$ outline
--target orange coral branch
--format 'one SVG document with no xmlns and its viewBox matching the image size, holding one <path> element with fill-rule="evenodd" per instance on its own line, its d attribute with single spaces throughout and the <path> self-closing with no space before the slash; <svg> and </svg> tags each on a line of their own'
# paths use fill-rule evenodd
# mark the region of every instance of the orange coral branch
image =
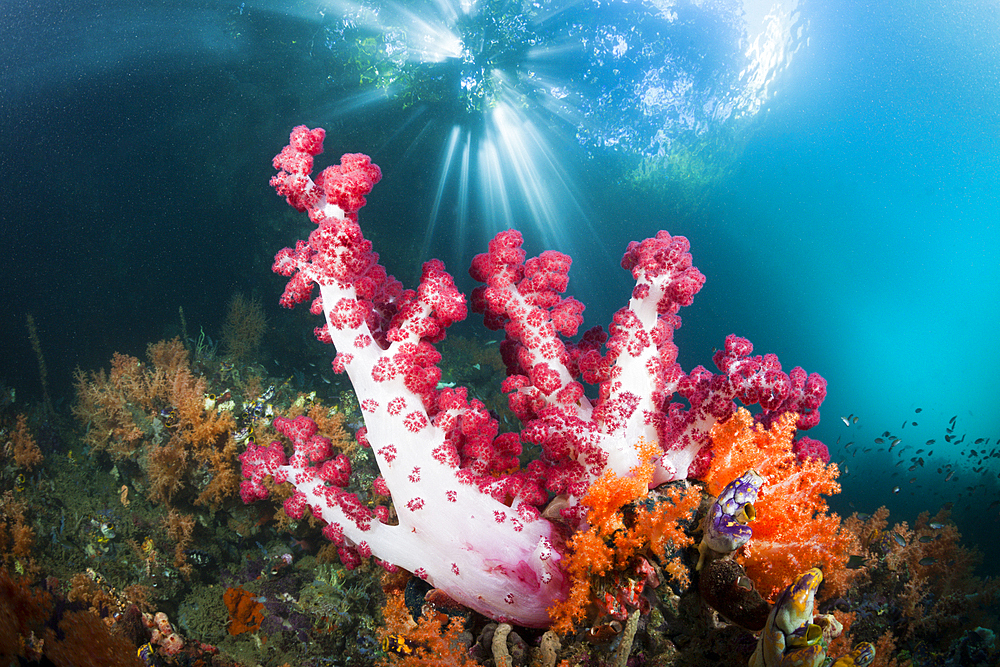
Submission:
<svg viewBox="0 0 1000 667">
<path fill-rule="evenodd" d="M 752 466 L 766 479 L 755 505 L 758 519 L 753 523 L 753 538 L 746 548 L 750 555 L 744 557 L 744 567 L 762 595 L 773 600 L 796 575 L 812 567 L 819 567 L 824 571 L 824 596 L 837 595 L 845 590 L 858 572 L 845 568 L 851 553 L 860 553 L 860 545 L 854 534 L 841 528 L 839 515 L 829 513 L 824 496 L 839 493 L 838 466 L 811 459 L 799 464 L 792 450 L 797 414 L 784 414 L 769 430 L 760 426 L 746 409 L 741 409 L 726 421 L 715 425 L 711 432 L 714 458 L 706 478 L 711 493 L 717 494 L 726 483 Z"/>
<path fill-rule="evenodd" d="M 27 416 L 18 414 L 17 422 L 8 445 L 12 457 L 16 466 L 30 470 L 43 461 L 43 456 L 34 439 L 27 424 Z"/>
<path fill-rule="evenodd" d="M 172 502 L 183 491 L 192 496 L 191 502 L 217 509 L 238 491 L 237 447 L 228 434 L 236 427 L 232 413 L 206 405 L 206 381 L 192 373 L 187 351 L 179 339 L 151 344 L 147 350 L 149 365 L 127 355 L 115 354 L 112 359 L 111 372 L 76 373 L 77 399 L 73 409 L 75 415 L 88 426 L 85 440 L 96 450 L 107 450 L 116 459 L 136 459 L 148 477 L 148 495 L 153 501 Z"/>
<path fill-rule="evenodd" d="M 564 564 L 570 583 L 569 595 L 550 609 L 553 631 L 564 634 L 572 631 L 575 624 L 585 618 L 593 597 L 594 578 L 606 576 L 610 571 L 624 572 L 634 557 L 647 548 L 666 562 L 666 545 L 671 544 L 675 550 L 693 543 L 678 524 L 681 519 L 689 516 L 700 503 L 701 493 L 695 488 L 683 489 L 671 487 L 656 498 L 646 498 L 654 470 L 653 461 L 659 449 L 641 439 L 637 445 L 642 463 L 631 470 L 629 476 L 619 476 L 607 469 L 590 487 L 581 502 L 588 510 L 588 528 L 578 532 L 569 539 Z M 667 572 L 686 585 L 687 581 L 686 571 L 672 562 L 666 563 Z M 632 510 L 626 514 L 626 505 Z"/>
<path fill-rule="evenodd" d="M 391 664 L 400 667 L 474 667 L 477 663 L 468 657 L 458 637 L 464 629 L 464 621 L 456 617 L 448 619 L 447 627 L 442 630 L 446 616 L 440 613 L 426 614 L 414 622 L 406 608 L 402 592 L 389 594 L 383 611 L 384 625 L 378 631 L 380 641 L 386 649 L 388 660 L 381 661 L 381 665 Z"/>
</svg>

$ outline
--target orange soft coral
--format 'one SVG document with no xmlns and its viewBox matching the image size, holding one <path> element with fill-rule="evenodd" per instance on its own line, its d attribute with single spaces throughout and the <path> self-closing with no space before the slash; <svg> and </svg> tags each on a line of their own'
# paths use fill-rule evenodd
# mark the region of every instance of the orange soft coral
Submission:
<svg viewBox="0 0 1000 667">
<path fill-rule="evenodd" d="M 618 476 L 609 466 L 597 480 L 591 484 L 581 502 L 588 510 L 588 523 L 607 536 L 623 527 L 622 517 L 619 510 L 627 504 L 645 496 L 652 478 L 654 469 L 651 463 L 657 452 L 655 447 L 641 438 L 635 449 L 639 452 L 641 464 L 631 469 L 629 476 Z"/>
<path fill-rule="evenodd" d="M 943 638 L 956 631 L 1000 597 L 1000 582 L 994 580 L 980 581 L 972 575 L 983 554 L 961 545 L 961 535 L 950 518 L 950 510 L 944 507 L 932 518 L 928 512 L 921 513 L 912 527 L 906 522 L 900 522 L 887 529 L 888 510 L 883 507 L 873 515 L 871 520 L 860 528 L 873 555 L 866 563 L 866 571 L 882 565 L 889 571 L 897 574 L 905 584 L 897 602 L 907 622 L 907 636 L 921 634 Z"/>
<path fill-rule="evenodd" d="M 912 578 L 928 582 L 934 597 L 940 597 L 954 591 L 966 589 L 966 581 L 982 560 L 982 554 L 975 550 L 962 546 L 961 535 L 951 518 L 950 510 L 943 508 L 933 517 L 926 511 L 919 515 L 911 530 L 906 522 L 897 523 L 892 530 L 903 542 L 903 547 L 895 543 L 890 544 L 885 559 L 890 569 L 899 570 L 905 568 Z"/>
<path fill-rule="evenodd" d="M 26 581 L 14 579 L 6 570 L 0 567 L 0 657 L 4 658 L 1 664 L 51 664 L 60 667 L 84 667 L 114 665 L 122 667 L 143 667 L 136 654 L 136 647 L 120 635 L 113 635 L 99 615 L 90 611 L 73 610 L 54 613 L 57 608 L 65 608 L 65 604 L 55 601 L 51 593 L 29 586 Z"/>
<path fill-rule="evenodd" d="M 35 551 L 34 539 L 35 535 L 34 530 L 31 526 L 30 509 L 26 500 L 14 498 L 17 494 L 12 490 L 7 490 L 0 498 L 0 564 L 4 564 L 15 569 L 19 568 L 28 573 L 35 572 L 39 569 L 32 556 Z"/>
<path fill-rule="evenodd" d="M 741 408 L 726 421 L 715 424 L 711 431 L 712 449 L 712 460 L 708 471 L 703 478 L 712 496 L 717 496 L 728 483 L 741 475 L 747 470 L 753 468 L 765 475 L 765 480 L 771 482 L 762 469 L 764 461 L 778 463 L 790 458 L 793 463 L 795 458 L 791 453 L 791 443 L 796 431 L 795 425 L 798 417 L 797 413 L 785 413 L 768 430 L 755 423 L 748 410 Z"/>
<path fill-rule="evenodd" d="M 12 458 L 16 466 L 25 468 L 30 471 L 43 460 L 43 456 L 34 439 L 27 424 L 27 416 L 18 414 L 16 424 L 10 440 L 5 446 L 5 452 Z"/>
<path fill-rule="evenodd" d="M 713 461 L 706 478 L 711 493 L 717 494 L 725 484 L 748 468 L 754 468 L 766 479 L 755 506 L 757 518 L 753 525 L 753 539 L 744 550 L 750 554 L 742 559 L 745 569 L 763 596 L 773 599 L 796 575 L 812 567 L 821 567 L 824 575 L 824 597 L 836 595 L 846 590 L 856 572 L 845 568 L 850 554 L 859 553 L 860 547 L 854 534 L 841 529 L 839 515 L 829 513 L 824 496 L 839 493 L 838 466 L 811 459 L 799 464 L 792 450 L 797 414 L 785 414 L 768 430 L 756 423 L 748 411 L 741 409 L 726 421 L 712 428 Z"/>
<path fill-rule="evenodd" d="M 193 541 L 193 533 L 195 525 L 195 517 L 183 514 L 175 509 L 171 509 L 163 522 L 164 527 L 170 540 L 175 544 L 175 553 L 174 564 L 187 578 L 193 570 L 193 566 L 187 559 L 186 551 L 191 545 Z"/>
<path fill-rule="evenodd" d="M 388 659 L 380 661 L 380 666 L 393 665 L 397 667 L 474 667 L 475 663 L 467 654 L 459 640 L 459 636 L 464 628 L 463 620 L 455 616 L 449 620 L 446 628 L 441 629 L 447 617 L 439 613 L 426 613 L 415 623 L 407 611 L 402 592 L 389 594 L 383 612 L 384 624 L 377 632 Z"/>
<path fill-rule="evenodd" d="M 563 633 L 572 631 L 574 625 L 585 617 L 592 600 L 595 577 L 603 577 L 613 570 L 621 574 L 626 570 L 635 556 L 647 548 L 662 559 L 670 575 L 687 585 L 687 573 L 673 558 L 668 563 L 666 546 L 670 544 L 676 550 L 692 543 L 679 524 L 680 520 L 689 516 L 699 504 L 702 495 L 697 489 L 672 487 L 653 498 L 647 499 L 648 488 L 653 475 L 652 461 L 657 453 L 656 447 L 641 440 L 637 446 L 643 462 L 631 470 L 628 476 L 620 477 L 608 470 L 590 486 L 581 503 L 588 508 L 588 528 L 577 532 L 568 541 L 564 565 L 570 580 L 570 590 L 566 599 L 555 604 L 550 611 L 554 632 Z M 627 518 L 623 509 L 630 506 Z"/>
<path fill-rule="evenodd" d="M 635 510 L 633 531 L 643 537 L 646 545 L 664 564 L 665 568 L 683 587 L 689 584 L 687 572 L 676 559 L 670 559 L 666 550 L 668 545 L 676 550 L 690 545 L 694 542 L 685 532 L 679 520 L 693 515 L 701 503 L 702 495 L 697 488 L 682 489 L 676 486 L 672 486 L 658 494 L 657 498 L 638 505 Z"/>
<path fill-rule="evenodd" d="M 88 374 L 76 372 L 77 400 L 73 409 L 75 415 L 88 425 L 85 441 L 98 451 L 107 450 L 115 460 L 136 460 L 147 476 L 148 495 L 153 501 L 180 504 L 179 495 L 187 495 L 181 500 L 218 509 L 238 491 L 237 447 L 229 433 L 236 427 L 232 412 L 217 409 L 206 401 L 207 386 L 204 378 L 195 376 L 190 367 L 188 353 L 179 338 L 150 345 L 147 352 L 149 364 L 119 353 L 113 356 L 110 373 L 104 371 Z"/>
</svg>

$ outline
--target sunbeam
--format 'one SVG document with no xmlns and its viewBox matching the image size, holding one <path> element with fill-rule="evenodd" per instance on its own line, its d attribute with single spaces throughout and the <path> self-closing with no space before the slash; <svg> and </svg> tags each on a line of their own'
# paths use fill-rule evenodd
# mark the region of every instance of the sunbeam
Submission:
<svg viewBox="0 0 1000 667">
<path fill-rule="evenodd" d="M 428 223 L 420 250 L 425 258 L 433 250 L 454 260 L 466 257 L 465 241 L 474 242 L 505 228 L 514 227 L 570 252 L 582 233 L 592 235 L 600 221 L 589 220 L 580 188 L 588 169 L 600 171 L 593 161 L 616 159 L 632 182 L 682 180 L 693 189 L 722 174 L 737 151 L 711 151 L 711 134 L 728 123 L 747 123 L 774 93 L 774 82 L 805 37 L 793 6 L 765 11 L 754 2 L 710 8 L 661 0 L 630 1 L 570 0 L 426 0 L 422 2 L 330 3 L 322 11 L 322 39 L 332 80 L 340 86 L 339 102 L 329 108 L 342 119 L 390 104 L 392 122 L 410 128 L 387 127 L 383 150 L 395 154 L 437 156 L 421 169 L 435 179 L 422 206 Z M 695 46 L 707 40 L 716 47 L 709 58 Z"/>
</svg>

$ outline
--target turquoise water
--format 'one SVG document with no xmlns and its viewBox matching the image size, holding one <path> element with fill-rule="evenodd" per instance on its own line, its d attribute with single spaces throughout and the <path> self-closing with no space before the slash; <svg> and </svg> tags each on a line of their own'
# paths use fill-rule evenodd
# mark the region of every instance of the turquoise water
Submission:
<svg viewBox="0 0 1000 667">
<path fill-rule="evenodd" d="M 1000 7 L 972 0 L 933 3 L 788 2 L 770 17 L 753 3 L 594 2 L 485 3 L 467 15 L 460 3 L 65 3 L 57 7 L 8 2 L 0 26 L 0 158 L 6 183 L 0 195 L 3 247 L 11 249 L 2 274 L 4 377 L 20 403 L 40 398 L 36 362 L 23 329 L 27 312 L 38 321 L 57 409 L 68 405 L 72 368 L 97 369 L 117 350 L 140 356 L 147 343 L 177 333 L 178 306 L 192 328 L 218 338 L 224 304 L 236 289 L 261 297 L 277 330 L 268 348 L 278 366 L 302 373 L 305 385 L 310 355 L 319 354 L 303 319 L 275 308 L 281 281 L 268 271 L 272 254 L 306 229 L 269 190 L 270 162 L 295 124 L 326 127 L 329 159 L 343 152 L 368 152 L 386 173 L 361 217 L 392 273 L 412 282 L 423 259 L 440 255 L 468 289 L 465 267 L 493 233 L 511 224 L 525 232 L 530 252 L 554 248 L 574 256 L 570 291 L 588 306 L 587 325 L 606 324 L 631 287 L 617 265 L 624 245 L 664 229 L 690 237 L 695 263 L 708 278 L 677 335 L 683 367 L 707 364 L 728 333 L 747 336 L 757 349 L 827 377 L 830 391 L 815 433 L 845 465 L 836 510 L 869 510 L 886 503 L 900 520 L 954 501 L 957 521 L 969 540 L 990 547 L 997 530 L 1000 345 L 1000 151 L 996 131 L 1000 106 Z M 884 451 L 873 441 L 886 430 L 912 449 Z M 910 473 L 917 447 L 935 451 Z"/>
</svg>

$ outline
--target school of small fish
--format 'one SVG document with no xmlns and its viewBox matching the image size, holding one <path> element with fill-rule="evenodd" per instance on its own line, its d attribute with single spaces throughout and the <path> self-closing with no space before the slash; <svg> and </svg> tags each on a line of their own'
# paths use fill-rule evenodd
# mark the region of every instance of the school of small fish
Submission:
<svg viewBox="0 0 1000 667">
<path fill-rule="evenodd" d="M 966 510 L 974 506 L 986 506 L 995 521 L 1000 521 L 1000 516 L 996 511 L 1000 506 L 1000 460 L 1000 437 L 981 437 L 969 438 L 967 433 L 955 433 L 959 415 L 954 415 L 948 421 L 941 446 L 936 438 L 928 439 L 920 446 L 904 440 L 902 432 L 907 426 L 916 427 L 920 424 L 912 418 L 902 421 L 898 434 L 886 430 L 873 439 L 870 446 L 862 446 L 857 439 L 841 445 L 842 437 L 837 440 L 847 455 L 838 464 L 844 476 L 849 474 L 850 460 L 859 453 L 884 452 L 895 459 L 894 471 L 886 478 L 894 495 L 910 487 L 910 495 L 946 495 L 955 501 L 966 500 Z M 929 489 L 921 488 L 928 478 L 919 472 L 935 470 L 939 486 Z M 841 420 L 847 428 L 859 424 L 859 416 L 851 414 L 846 417 L 841 416 Z M 907 481 L 893 482 L 896 477 L 902 477 Z M 913 413 L 918 414 L 923 410 L 918 407 Z M 936 449 L 939 455 L 933 460 Z"/>
</svg>

